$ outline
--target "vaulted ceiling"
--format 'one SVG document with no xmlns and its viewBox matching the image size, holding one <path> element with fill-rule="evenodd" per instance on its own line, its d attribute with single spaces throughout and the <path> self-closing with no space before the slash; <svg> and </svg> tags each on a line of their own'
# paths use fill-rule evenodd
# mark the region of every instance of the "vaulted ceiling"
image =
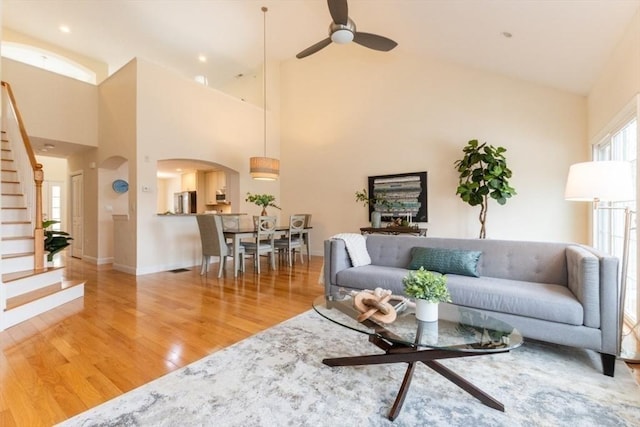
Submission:
<svg viewBox="0 0 640 427">
<path fill-rule="evenodd" d="M 134 57 L 141 57 L 169 68 L 187 76 L 206 75 L 211 86 L 223 86 L 239 74 L 251 73 L 262 65 L 263 21 L 262 6 L 267 6 L 267 55 L 269 60 L 295 60 L 295 54 L 326 37 L 331 20 L 325 0 L 43 0 L 3 0 L 2 5 L 2 21 L 4 27 L 107 63 L 112 73 Z M 385 55 L 408 54 L 439 58 L 536 82 L 580 94 L 587 94 L 603 65 L 640 6 L 640 0 L 349 0 L 349 14 L 360 30 L 383 35 L 396 41 L 399 47 Z M 70 28 L 70 33 L 62 33 L 58 27 L 63 24 Z M 198 60 L 199 54 L 206 56 L 206 64 Z M 325 49 L 341 49 L 334 43 Z"/>
</svg>

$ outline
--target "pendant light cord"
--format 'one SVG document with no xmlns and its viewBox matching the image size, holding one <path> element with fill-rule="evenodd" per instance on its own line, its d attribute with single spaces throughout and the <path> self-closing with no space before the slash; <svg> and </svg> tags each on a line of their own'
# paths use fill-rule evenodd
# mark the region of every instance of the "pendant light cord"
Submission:
<svg viewBox="0 0 640 427">
<path fill-rule="evenodd" d="M 264 145 L 264 157 L 267 157 L 266 153 L 267 141 L 267 101 L 266 97 L 267 95 L 266 80 L 267 82 L 266 74 L 267 70 L 266 61 L 266 13 L 268 10 L 268 8 L 263 6 L 261 9 L 263 12 L 263 123 Z"/>
</svg>

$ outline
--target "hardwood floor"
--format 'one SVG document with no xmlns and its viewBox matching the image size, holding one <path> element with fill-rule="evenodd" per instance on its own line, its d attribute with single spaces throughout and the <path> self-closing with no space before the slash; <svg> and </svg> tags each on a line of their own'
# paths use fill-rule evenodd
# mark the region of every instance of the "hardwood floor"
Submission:
<svg viewBox="0 0 640 427">
<path fill-rule="evenodd" d="M 226 278 L 216 279 L 217 268 L 214 264 L 207 278 L 199 276 L 199 266 L 180 273 L 165 272 L 137 277 L 69 258 L 67 259 L 66 278 L 86 278 L 85 300 L 78 300 L 0 333 L 0 426 L 50 426 L 117 396 L 298 314 L 310 309 L 312 300 L 323 293 L 323 287 L 317 283 L 323 258 L 313 256 L 310 263 L 296 263 L 292 269 L 282 264 L 277 272 L 266 271 L 266 262 L 260 276 L 253 274 L 252 263 L 247 263 L 247 272 L 236 279 L 232 277 L 232 262 L 227 263 Z"/>
<path fill-rule="evenodd" d="M 225 279 L 216 279 L 214 267 L 207 278 L 200 276 L 198 266 L 181 273 L 164 272 L 136 277 L 73 259 L 67 258 L 66 278 L 86 278 L 85 298 L 71 303 L 0 333 L 0 426 L 49 426 L 133 389 L 152 380 L 309 309 L 314 298 L 324 291 L 317 282 L 322 264 L 322 257 L 312 257 L 311 263 L 297 264 L 291 269 L 284 265 L 276 272 L 263 271 L 261 277 L 253 274 L 251 262 L 247 263 L 247 273 L 235 279 L 231 278 L 232 263 L 228 263 Z M 640 365 L 631 365 L 637 379 L 640 384 Z"/>
</svg>

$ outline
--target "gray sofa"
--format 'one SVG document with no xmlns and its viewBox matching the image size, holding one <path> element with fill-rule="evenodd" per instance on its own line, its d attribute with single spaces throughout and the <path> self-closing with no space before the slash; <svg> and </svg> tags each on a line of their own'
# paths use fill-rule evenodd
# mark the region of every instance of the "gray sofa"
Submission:
<svg viewBox="0 0 640 427">
<path fill-rule="evenodd" d="M 618 323 L 618 259 L 601 253 L 592 248 L 578 244 L 497 240 L 434 238 L 378 235 L 370 235 L 365 238 L 371 264 L 357 267 L 352 266 L 343 240 L 335 239 L 326 240 L 324 244 L 325 257 L 324 280 L 327 295 L 338 296 L 340 288 L 357 289 L 372 289 L 378 287 L 391 290 L 396 294 L 403 294 L 402 278 L 407 275 L 414 247 L 442 248 L 482 251 L 477 263 L 477 277 L 447 273 L 449 290 L 454 303 L 483 311 L 514 326 L 526 337 L 547 342 L 595 350 L 601 354 L 604 375 L 613 376 L 617 351 Z"/>
</svg>

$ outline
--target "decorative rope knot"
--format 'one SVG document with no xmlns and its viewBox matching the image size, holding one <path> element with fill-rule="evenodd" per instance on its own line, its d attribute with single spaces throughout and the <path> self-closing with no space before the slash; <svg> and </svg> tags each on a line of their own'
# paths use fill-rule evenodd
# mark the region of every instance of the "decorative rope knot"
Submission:
<svg viewBox="0 0 640 427">
<path fill-rule="evenodd" d="M 394 296 L 390 290 L 384 290 L 379 287 L 374 290 L 364 290 L 357 293 L 353 298 L 354 307 L 361 313 L 357 318 L 357 322 L 363 322 L 370 318 L 382 323 L 391 323 L 396 320 L 397 314 L 393 306 L 388 302 L 392 299 L 404 299 L 404 297 L 398 296 Z"/>
</svg>

